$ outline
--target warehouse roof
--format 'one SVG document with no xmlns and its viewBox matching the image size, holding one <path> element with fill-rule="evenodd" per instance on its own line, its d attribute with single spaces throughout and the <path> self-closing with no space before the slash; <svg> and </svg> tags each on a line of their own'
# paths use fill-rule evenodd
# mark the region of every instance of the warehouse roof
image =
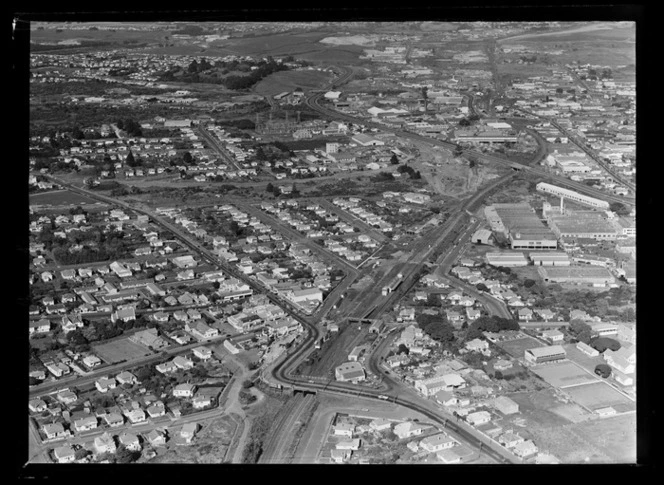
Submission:
<svg viewBox="0 0 664 485">
<path fill-rule="evenodd" d="M 566 355 L 566 351 L 562 346 L 558 345 L 554 345 L 550 346 L 540 347 L 525 350 L 530 353 L 536 357 L 544 357 L 562 354 Z"/>
</svg>

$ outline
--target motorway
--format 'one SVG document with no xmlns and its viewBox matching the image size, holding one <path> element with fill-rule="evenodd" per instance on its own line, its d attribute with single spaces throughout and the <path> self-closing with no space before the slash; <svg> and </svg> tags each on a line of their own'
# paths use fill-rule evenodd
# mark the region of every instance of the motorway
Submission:
<svg viewBox="0 0 664 485">
<path fill-rule="evenodd" d="M 620 202 L 626 205 L 635 206 L 634 198 L 613 195 L 590 187 L 582 183 L 573 181 L 563 176 L 552 174 L 542 169 L 521 163 L 510 161 L 507 158 L 486 154 L 478 150 L 470 149 L 464 149 L 461 154 L 473 157 L 479 162 L 484 161 L 519 170 L 524 170 L 535 175 L 548 179 L 591 196 L 612 202 Z M 345 120 L 357 124 L 392 133 L 402 138 L 406 138 L 417 141 L 448 149 L 456 149 L 456 143 L 441 140 L 394 128 L 343 113 L 322 106 L 318 103 L 322 97 L 322 93 L 317 93 L 305 98 L 305 104 L 312 109 L 328 117 Z"/>
</svg>

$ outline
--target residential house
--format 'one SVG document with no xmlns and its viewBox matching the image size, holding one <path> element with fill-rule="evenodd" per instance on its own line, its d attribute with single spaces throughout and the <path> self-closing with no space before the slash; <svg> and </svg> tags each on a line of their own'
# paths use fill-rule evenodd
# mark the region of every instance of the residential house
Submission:
<svg viewBox="0 0 664 485">
<path fill-rule="evenodd" d="M 67 463 L 75 461 L 75 452 L 73 448 L 70 444 L 66 444 L 53 450 L 53 454 L 58 463 Z"/>
<path fill-rule="evenodd" d="M 346 423 L 342 423 L 337 425 L 334 427 L 334 435 L 345 436 L 352 438 L 353 434 L 355 431 L 355 425 L 350 424 Z"/>
<path fill-rule="evenodd" d="M 103 418 L 106 422 L 109 427 L 116 427 L 120 426 L 124 424 L 124 420 L 121 414 L 113 412 L 103 414 Z"/>
<path fill-rule="evenodd" d="M 207 360 L 212 357 L 212 350 L 206 347 L 197 347 L 193 349 L 192 350 L 193 354 L 200 359 L 205 360 Z"/>
<path fill-rule="evenodd" d="M 186 370 L 190 369 L 194 367 L 194 362 L 187 358 L 183 356 L 176 356 L 172 361 L 174 365 L 180 369 L 185 370 Z"/>
<path fill-rule="evenodd" d="M 40 413 L 46 410 L 47 407 L 45 402 L 39 398 L 35 398 L 35 399 L 30 400 L 28 404 L 30 411 L 37 413 Z"/>
<path fill-rule="evenodd" d="M 84 417 L 74 421 L 74 428 L 77 432 L 81 432 L 86 431 L 97 428 L 98 422 L 97 417 L 93 416 L 87 416 L 89 417 Z"/>
<path fill-rule="evenodd" d="M 161 364 L 156 365 L 155 368 L 159 373 L 165 374 L 177 371 L 178 369 L 173 362 L 169 361 L 170 362 L 165 362 Z"/>
<path fill-rule="evenodd" d="M 397 424 L 394 428 L 394 433 L 401 439 L 409 438 L 409 437 L 421 435 L 424 431 L 431 428 L 431 426 L 422 425 L 411 421 L 407 421 L 402 423 Z"/>
<path fill-rule="evenodd" d="M 66 431 L 61 423 L 53 423 L 44 425 L 42 429 L 48 440 L 51 440 L 68 437 L 70 433 Z"/>
<path fill-rule="evenodd" d="M 477 351 L 482 352 L 488 350 L 489 346 L 487 341 L 476 338 L 472 340 L 465 343 L 465 348 L 471 351 Z"/>
<path fill-rule="evenodd" d="M 131 451 L 140 451 L 141 447 L 139 439 L 135 434 L 125 431 L 120 434 L 118 438 L 121 445 L 122 445 L 126 448 Z"/>
<path fill-rule="evenodd" d="M 330 451 L 331 459 L 336 463 L 343 463 L 350 458 L 352 454 L 352 450 L 342 449 L 333 449 Z"/>
<path fill-rule="evenodd" d="M 96 437 L 94 441 L 94 447 L 98 453 L 114 453 L 117 449 L 114 438 L 113 436 L 106 432 L 100 436 Z"/>
<path fill-rule="evenodd" d="M 125 415 L 132 424 L 136 424 L 146 422 L 147 420 L 146 414 L 144 410 L 140 408 L 135 408 L 131 410 L 124 413 Z"/>
<path fill-rule="evenodd" d="M 174 387 L 172 392 L 174 397 L 180 397 L 189 398 L 193 397 L 197 387 L 195 385 L 187 383 L 183 383 L 178 385 Z"/>
<path fill-rule="evenodd" d="M 419 442 L 419 446 L 423 449 L 431 453 L 437 452 L 442 450 L 447 449 L 454 447 L 457 443 L 453 438 L 444 433 L 440 433 L 423 439 Z"/>
<path fill-rule="evenodd" d="M 147 407 L 146 412 L 150 418 L 155 418 L 163 416 L 166 414 L 165 404 L 161 401 L 157 401 Z"/>
<path fill-rule="evenodd" d="M 95 381 L 95 385 L 99 392 L 106 393 L 111 389 L 115 389 L 116 385 L 116 381 L 113 377 L 109 378 L 105 376 L 100 378 Z"/>
<path fill-rule="evenodd" d="M 517 456 L 522 458 L 526 458 L 536 454 L 539 450 L 532 440 L 527 440 L 517 444 L 513 447 L 512 452 Z"/>
<path fill-rule="evenodd" d="M 474 426 L 478 426 L 487 423 L 491 421 L 491 414 L 486 411 L 477 411 L 466 416 L 466 421 Z"/>
<path fill-rule="evenodd" d="M 184 439 L 186 443 L 190 443 L 194 437 L 198 428 L 198 424 L 194 422 L 188 422 L 183 425 L 180 432 L 180 436 Z"/>
<path fill-rule="evenodd" d="M 149 432 L 145 437 L 152 446 L 163 446 L 166 442 L 166 437 L 164 433 L 155 429 Z"/>
<path fill-rule="evenodd" d="M 360 438 L 356 438 L 348 441 L 340 441 L 340 442 L 336 444 L 335 448 L 338 450 L 352 450 L 354 451 L 359 449 L 361 445 L 361 441 Z"/>
<path fill-rule="evenodd" d="M 517 434 L 508 431 L 504 433 L 498 437 L 498 442 L 502 444 L 505 448 L 512 448 L 519 444 L 525 441 L 525 439 Z"/>
<path fill-rule="evenodd" d="M 379 419 L 374 419 L 369 425 L 373 431 L 382 431 L 384 430 L 391 429 L 392 425 L 392 423 L 391 422 L 387 420 L 382 418 L 377 418 Z"/>
<path fill-rule="evenodd" d="M 122 372 L 116 376 L 117 381 L 121 384 L 125 384 L 132 385 L 136 384 L 138 382 L 136 376 L 134 376 L 131 372 L 127 371 Z"/>
</svg>

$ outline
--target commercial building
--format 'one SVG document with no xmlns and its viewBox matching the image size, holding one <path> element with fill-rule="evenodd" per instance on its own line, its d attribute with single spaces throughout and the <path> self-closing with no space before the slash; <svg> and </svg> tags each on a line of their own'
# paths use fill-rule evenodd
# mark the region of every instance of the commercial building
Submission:
<svg viewBox="0 0 664 485">
<path fill-rule="evenodd" d="M 344 382 L 357 382 L 365 380 L 365 373 L 364 369 L 360 363 L 356 362 L 347 362 L 335 368 L 335 376 L 336 380 Z"/>
<path fill-rule="evenodd" d="M 574 191 L 567 189 L 543 182 L 539 182 L 536 187 L 538 191 L 560 197 L 563 197 L 579 203 L 602 209 L 609 209 L 609 203 L 605 201 L 584 195 Z"/>
<path fill-rule="evenodd" d="M 551 345 L 553 346 L 540 347 L 526 350 L 524 354 L 526 360 L 532 363 L 541 363 L 561 360 L 566 358 L 566 352 L 562 346 L 558 345 Z"/>
<path fill-rule="evenodd" d="M 414 387 L 426 397 L 431 396 L 442 390 L 449 391 L 458 388 L 464 388 L 467 382 L 460 376 L 456 374 L 446 374 L 446 375 L 419 380 L 415 382 Z"/>
<path fill-rule="evenodd" d="M 585 284 L 583 285 L 603 286 L 615 284 L 615 278 L 608 269 L 597 266 L 571 267 L 539 267 L 537 270 L 540 276 L 545 282 L 558 283 Z"/>
<path fill-rule="evenodd" d="M 522 252 L 501 253 L 495 252 L 490 252 L 485 255 L 487 263 L 493 266 L 510 267 L 525 266 L 529 263 L 526 258 Z"/>
</svg>

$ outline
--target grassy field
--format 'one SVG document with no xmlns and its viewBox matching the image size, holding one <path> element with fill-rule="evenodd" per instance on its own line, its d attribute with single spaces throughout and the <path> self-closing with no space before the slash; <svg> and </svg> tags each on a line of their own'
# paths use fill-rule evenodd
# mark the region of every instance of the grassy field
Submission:
<svg viewBox="0 0 664 485">
<path fill-rule="evenodd" d="M 110 364 L 123 361 L 130 361 L 153 353 L 150 350 L 125 338 L 117 340 L 96 346 L 93 347 L 96 354 L 103 360 Z"/>
<path fill-rule="evenodd" d="M 542 347 L 542 343 L 531 337 L 526 337 L 524 338 L 511 340 L 509 341 L 499 342 L 498 345 L 504 350 L 512 356 L 516 358 L 522 358 L 526 350 L 538 347 Z"/>
<path fill-rule="evenodd" d="M 65 190 L 59 190 L 57 191 L 47 192 L 31 195 L 29 196 L 30 205 L 58 205 L 89 204 L 97 203 L 96 201 L 87 197 Z"/>
<path fill-rule="evenodd" d="M 577 403 L 593 411 L 604 407 L 611 406 L 620 411 L 626 411 L 630 408 L 634 408 L 635 404 L 628 398 L 603 381 L 590 384 L 577 386 L 565 389 L 565 392 L 571 396 Z"/>
<path fill-rule="evenodd" d="M 254 90 L 257 94 L 264 96 L 273 96 L 282 92 L 291 91 L 299 87 L 305 90 L 316 89 L 321 87 L 333 79 L 333 76 L 327 72 L 315 70 L 294 70 L 290 71 L 279 71 L 268 76 L 255 85 Z"/>
<path fill-rule="evenodd" d="M 597 378 L 593 375 L 590 375 L 583 369 L 571 362 L 565 362 L 557 364 L 552 364 L 530 369 L 554 387 L 562 388 L 568 386 L 573 386 L 579 384 L 593 382 L 597 382 Z"/>
</svg>

